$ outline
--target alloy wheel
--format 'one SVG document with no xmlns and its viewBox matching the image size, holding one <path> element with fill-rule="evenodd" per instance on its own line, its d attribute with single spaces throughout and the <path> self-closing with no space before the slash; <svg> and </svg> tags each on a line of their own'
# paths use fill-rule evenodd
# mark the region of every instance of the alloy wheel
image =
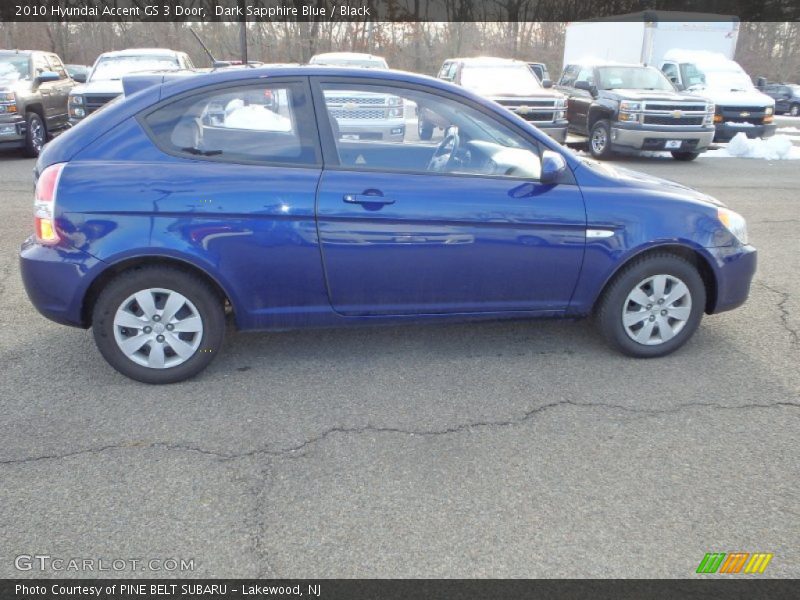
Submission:
<svg viewBox="0 0 800 600">
<path fill-rule="evenodd" d="M 595 128 L 592 133 L 591 142 L 593 152 L 599 155 L 605 151 L 608 141 L 607 133 L 604 127 L 600 126 Z"/>
<path fill-rule="evenodd" d="M 672 339 L 682 331 L 691 315 L 692 307 L 692 300 L 689 288 L 683 281 L 672 275 L 660 274 L 645 278 L 632 289 L 623 305 L 622 316 L 624 328 L 628 336 L 638 343 L 650 346 L 662 344 Z"/>
<path fill-rule="evenodd" d="M 165 288 L 150 288 L 136 292 L 123 301 L 114 315 L 114 338 L 119 348 L 127 358 L 140 365 L 155 369 L 171 368 L 182 364 L 196 354 L 203 337 L 203 322 L 199 312 L 193 303 L 180 293 Z"/>
</svg>

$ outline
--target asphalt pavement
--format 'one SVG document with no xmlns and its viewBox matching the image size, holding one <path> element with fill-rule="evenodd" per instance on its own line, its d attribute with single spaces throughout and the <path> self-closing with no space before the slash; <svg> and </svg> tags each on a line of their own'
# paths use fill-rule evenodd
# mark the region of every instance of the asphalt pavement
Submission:
<svg viewBox="0 0 800 600">
<path fill-rule="evenodd" d="M 678 353 L 659 360 L 632 360 L 607 349 L 589 322 L 513 322 L 230 335 L 216 362 L 194 381 L 156 388 L 128 380 L 107 366 L 94 347 L 90 332 L 60 326 L 39 316 L 26 298 L 18 273 L 17 248 L 32 229 L 32 161 L 0 153 L 0 529 L 0 577 L 57 576 L 338 577 L 691 577 L 706 552 L 773 552 L 765 577 L 800 577 L 800 373 L 800 253 L 798 249 L 800 162 L 702 158 L 690 164 L 660 158 L 621 160 L 620 164 L 694 186 L 725 201 L 748 219 L 752 243 L 759 248 L 759 268 L 748 303 L 739 310 L 705 318 L 693 340 Z M 84 572 L 14 568 L 19 555 L 105 560 L 158 559 L 155 570 Z M 193 570 L 168 570 L 165 559 L 193 561 Z"/>
</svg>

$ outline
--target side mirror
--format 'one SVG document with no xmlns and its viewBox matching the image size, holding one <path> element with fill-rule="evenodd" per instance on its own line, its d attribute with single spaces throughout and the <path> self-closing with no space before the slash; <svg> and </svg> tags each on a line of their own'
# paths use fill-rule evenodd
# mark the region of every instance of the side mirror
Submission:
<svg viewBox="0 0 800 600">
<path fill-rule="evenodd" d="M 589 92 L 594 97 L 597 93 L 597 89 L 595 85 L 591 84 L 587 81 L 582 80 L 580 81 L 576 81 L 574 85 L 575 89 L 580 89 Z"/>
<path fill-rule="evenodd" d="M 551 150 L 545 150 L 542 155 L 542 160 L 540 180 L 541 184 L 549 185 L 558 183 L 562 173 L 566 170 L 567 166 L 566 162 L 562 155 Z"/>
<path fill-rule="evenodd" d="M 87 74 L 85 73 L 76 73 L 76 74 L 72 76 L 72 78 L 75 82 L 80 83 L 86 83 L 87 79 Z"/>
<path fill-rule="evenodd" d="M 42 71 L 36 76 L 35 80 L 37 84 L 48 82 L 57 81 L 61 78 L 58 73 L 51 71 Z"/>
<path fill-rule="evenodd" d="M 552 80 L 550 79 L 545 79 L 541 81 L 543 88 L 552 88 L 553 84 Z"/>
</svg>

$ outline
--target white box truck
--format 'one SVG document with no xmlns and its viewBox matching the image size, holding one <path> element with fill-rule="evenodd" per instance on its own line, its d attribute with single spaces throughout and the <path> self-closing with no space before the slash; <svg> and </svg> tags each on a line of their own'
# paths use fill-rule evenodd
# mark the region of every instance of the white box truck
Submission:
<svg viewBox="0 0 800 600">
<path fill-rule="evenodd" d="M 715 105 L 715 141 L 727 141 L 740 131 L 751 137 L 768 137 L 774 134 L 774 100 L 757 90 L 749 77 L 734 60 L 739 28 L 738 18 L 730 16 L 660 11 L 645 11 L 590 21 L 570 23 L 566 30 L 564 64 L 576 64 L 591 58 L 595 59 L 653 66 L 662 70 L 678 89 L 711 100 Z"/>
</svg>

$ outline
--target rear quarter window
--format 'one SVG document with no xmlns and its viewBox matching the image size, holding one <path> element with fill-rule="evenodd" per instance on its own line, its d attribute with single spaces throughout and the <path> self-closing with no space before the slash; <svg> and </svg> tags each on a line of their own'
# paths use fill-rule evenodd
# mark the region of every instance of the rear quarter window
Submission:
<svg viewBox="0 0 800 600">
<path fill-rule="evenodd" d="M 308 94 L 303 84 L 270 82 L 236 87 L 215 88 L 192 93 L 163 105 L 144 115 L 141 119 L 149 136 L 163 152 L 187 158 L 239 163 L 252 163 L 294 166 L 310 166 L 320 164 L 317 137 Z"/>
</svg>

